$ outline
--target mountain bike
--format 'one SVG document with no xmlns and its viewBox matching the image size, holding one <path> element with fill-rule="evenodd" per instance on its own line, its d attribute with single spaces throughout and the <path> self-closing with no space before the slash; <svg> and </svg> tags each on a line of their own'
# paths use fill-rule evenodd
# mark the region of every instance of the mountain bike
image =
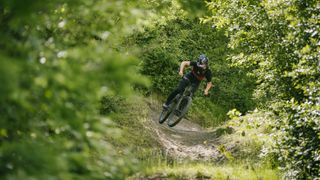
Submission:
<svg viewBox="0 0 320 180">
<path fill-rule="evenodd" d="M 172 102 L 167 109 L 164 108 L 161 113 L 159 119 L 159 123 L 161 124 L 165 122 L 167 119 L 167 125 L 170 127 L 172 127 L 178 124 L 182 119 L 187 112 L 191 104 L 192 100 L 192 87 L 190 84 L 189 86 L 185 88 L 184 92 L 177 95 L 172 101 Z"/>
</svg>

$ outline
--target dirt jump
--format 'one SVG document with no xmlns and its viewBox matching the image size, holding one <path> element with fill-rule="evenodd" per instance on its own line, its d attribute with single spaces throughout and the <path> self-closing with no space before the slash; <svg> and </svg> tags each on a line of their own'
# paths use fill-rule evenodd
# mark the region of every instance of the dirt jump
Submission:
<svg viewBox="0 0 320 180">
<path fill-rule="evenodd" d="M 158 121 L 161 110 L 161 105 L 158 103 L 149 103 L 150 112 L 149 115 L 149 122 L 146 128 L 150 129 L 153 134 L 155 135 L 157 140 L 162 147 L 168 155 L 177 159 L 203 160 L 206 161 L 215 161 L 224 157 L 219 151 L 217 147 L 221 144 L 219 141 L 219 134 L 215 131 L 209 131 L 203 128 L 199 125 L 188 120 L 189 119 L 184 118 L 180 123 L 173 127 L 168 127 L 166 122 L 160 125 Z"/>
</svg>

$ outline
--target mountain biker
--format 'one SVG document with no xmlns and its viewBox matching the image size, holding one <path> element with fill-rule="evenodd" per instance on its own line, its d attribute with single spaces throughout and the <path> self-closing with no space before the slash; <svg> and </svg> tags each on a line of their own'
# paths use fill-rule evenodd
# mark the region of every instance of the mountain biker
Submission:
<svg viewBox="0 0 320 180">
<path fill-rule="evenodd" d="M 206 88 L 204 90 L 204 95 L 208 95 L 210 89 L 213 85 L 211 82 L 212 77 L 212 73 L 210 69 L 209 68 L 208 63 L 209 59 L 203 54 L 201 54 L 198 59 L 197 61 L 183 61 L 180 66 L 180 69 L 179 74 L 182 78 L 179 83 L 179 84 L 175 90 L 169 95 L 166 101 L 163 105 L 163 109 L 167 109 L 171 102 L 176 96 L 177 94 L 182 93 L 184 92 L 185 88 L 189 85 L 191 85 L 192 89 L 192 94 L 194 94 L 198 88 L 200 84 L 201 81 L 205 78 L 207 82 Z M 185 76 L 183 72 L 186 66 L 187 68 L 188 66 L 192 66 L 192 68 L 191 72 L 187 73 Z"/>
</svg>

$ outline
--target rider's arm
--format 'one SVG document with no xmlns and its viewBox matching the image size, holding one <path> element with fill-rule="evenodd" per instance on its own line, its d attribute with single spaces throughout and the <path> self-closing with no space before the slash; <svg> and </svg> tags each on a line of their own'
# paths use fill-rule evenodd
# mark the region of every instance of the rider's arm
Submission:
<svg viewBox="0 0 320 180">
<path fill-rule="evenodd" d="M 208 95 L 209 91 L 213 85 L 212 82 L 208 82 L 204 91 L 204 94 L 207 95 Z"/>
<path fill-rule="evenodd" d="M 180 66 L 179 75 L 183 76 L 183 72 L 185 67 L 188 66 L 190 66 L 190 61 L 183 61 Z"/>
<path fill-rule="evenodd" d="M 213 85 L 211 81 L 212 79 L 212 73 L 209 69 L 209 71 L 207 71 L 206 75 L 205 75 L 207 80 L 207 84 L 205 90 L 204 89 L 204 94 L 207 96 L 209 93 L 209 89 L 210 91 L 211 87 L 213 87 Z"/>
</svg>

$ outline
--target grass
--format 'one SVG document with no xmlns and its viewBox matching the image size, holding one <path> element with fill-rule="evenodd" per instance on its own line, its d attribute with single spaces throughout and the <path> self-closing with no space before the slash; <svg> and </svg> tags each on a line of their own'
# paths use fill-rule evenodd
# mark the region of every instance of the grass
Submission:
<svg viewBox="0 0 320 180">
<path fill-rule="evenodd" d="M 199 97 L 195 97 L 193 101 L 190 109 L 187 115 L 190 119 L 191 119 L 196 123 L 197 123 L 203 127 L 216 127 L 222 124 L 226 121 L 227 117 L 226 115 L 227 111 L 227 110 L 220 106 L 215 104 L 214 103 L 207 100 Z"/>
<path fill-rule="evenodd" d="M 131 177 L 131 179 L 148 178 L 185 179 L 243 179 L 248 180 L 253 179 L 261 179 L 272 180 L 281 179 L 281 172 L 276 169 L 277 165 L 273 161 L 272 157 L 259 157 L 263 146 L 267 147 L 272 145 L 272 140 L 269 135 L 271 132 L 272 116 L 266 112 L 256 111 L 253 111 L 244 116 L 234 116 L 223 125 L 213 129 L 220 134 L 218 150 L 226 157 L 220 162 L 209 162 L 181 161 L 159 154 L 153 157 L 149 157 L 144 166 L 144 170 L 136 176 Z M 234 147 L 230 150 L 226 149 L 231 146 Z"/>
<path fill-rule="evenodd" d="M 228 121 L 218 127 L 212 129 L 220 133 L 218 150 L 226 157 L 221 162 L 201 162 L 184 160 L 182 161 L 169 156 L 163 151 L 155 138 L 149 130 L 143 127 L 143 123 L 147 123 L 150 117 L 148 103 L 159 103 L 159 97 L 150 97 L 147 99 L 137 96 L 122 102 L 118 101 L 121 107 L 117 110 L 117 108 L 107 107 L 119 111 L 109 115 L 115 123 L 115 126 L 122 130 L 122 134 L 121 138 L 107 139 L 120 152 L 125 149 L 130 149 L 133 155 L 139 162 L 140 169 L 138 173 L 127 179 L 139 179 L 150 178 L 159 179 L 163 178 L 170 179 L 246 179 L 280 179 L 281 175 L 279 171 L 273 167 L 275 167 L 270 159 L 260 159 L 259 155 L 263 146 L 270 146 L 271 141 L 269 134 L 271 132 L 270 127 L 272 123 L 272 118 L 266 113 L 257 111 L 249 113 L 243 117 L 236 114 Z M 206 118 L 201 121 L 209 121 L 209 115 L 205 114 Z M 230 150 L 226 148 L 231 146 L 235 147 Z M 192 115 L 197 114 L 201 112 L 193 112 Z M 211 122 L 206 122 L 207 126 Z"/>
<path fill-rule="evenodd" d="M 260 158 L 259 155 L 263 146 L 270 146 L 272 140 L 269 135 L 271 131 L 272 117 L 266 112 L 255 111 L 243 116 L 235 116 L 223 125 L 213 129 L 220 134 L 219 140 L 220 144 L 218 148 L 225 158 L 219 162 L 209 162 L 181 161 L 164 157 L 157 156 L 153 163 L 149 160 L 150 164 L 146 164 L 142 175 L 131 177 L 132 179 L 145 178 L 155 177 L 171 179 L 220 179 L 269 180 L 274 180 L 281 179 L 281 173 L 270 157 L 264 157 Z M 235 147 L 228 151 L 226 147 L 231 146 Z"/>
<path fill-rule="evenodd" d="M 112 144 L 116 148 L 118 152 L 122 152 L 125 149 L 129 149 L 136 158 L 141 161 L 144 161 L 150 157 L 153 157 L 156 152 L 160 151 L 160 146 L 151 134 L 150 130 L 144 127 L 144 123 L 148 123 L 149 118 L 148 105 L 142 97 L 138 96 L 133 96 L 129 99 L 123 99 L 119 101 L 119 97 L 109 97 L 111 100 L 104 102 L 110 104 L 103 106 L 116 111 L 106 114 L 114 123 L 115 127 L 121 130 L 121 134 L 117 137 L 118 136 L 107 136 L 105 140 Z M 112 107 L 110 101 L 118 103 L 112 106 L 116 106 L 117 107 Z"/>
<path fill-rule="evenodd" d="M 127 179 L 133 179 L 157 177 L 161 178 L 174 179 L 229 179 L 260 180 L 275 180 L 280 179 L 280 175 L 278 171 L 265 166 L 254 165 L 249 162 L 228 163 L 220 164 L 200 162 L 197 163 L 193 162 L 186 162 L 182 163 L 176 163 L 172 165 L 163 164 L 155 166 L 150 166 L 146 168 L 143 175 L 136 175 Z"/>
</svg>

